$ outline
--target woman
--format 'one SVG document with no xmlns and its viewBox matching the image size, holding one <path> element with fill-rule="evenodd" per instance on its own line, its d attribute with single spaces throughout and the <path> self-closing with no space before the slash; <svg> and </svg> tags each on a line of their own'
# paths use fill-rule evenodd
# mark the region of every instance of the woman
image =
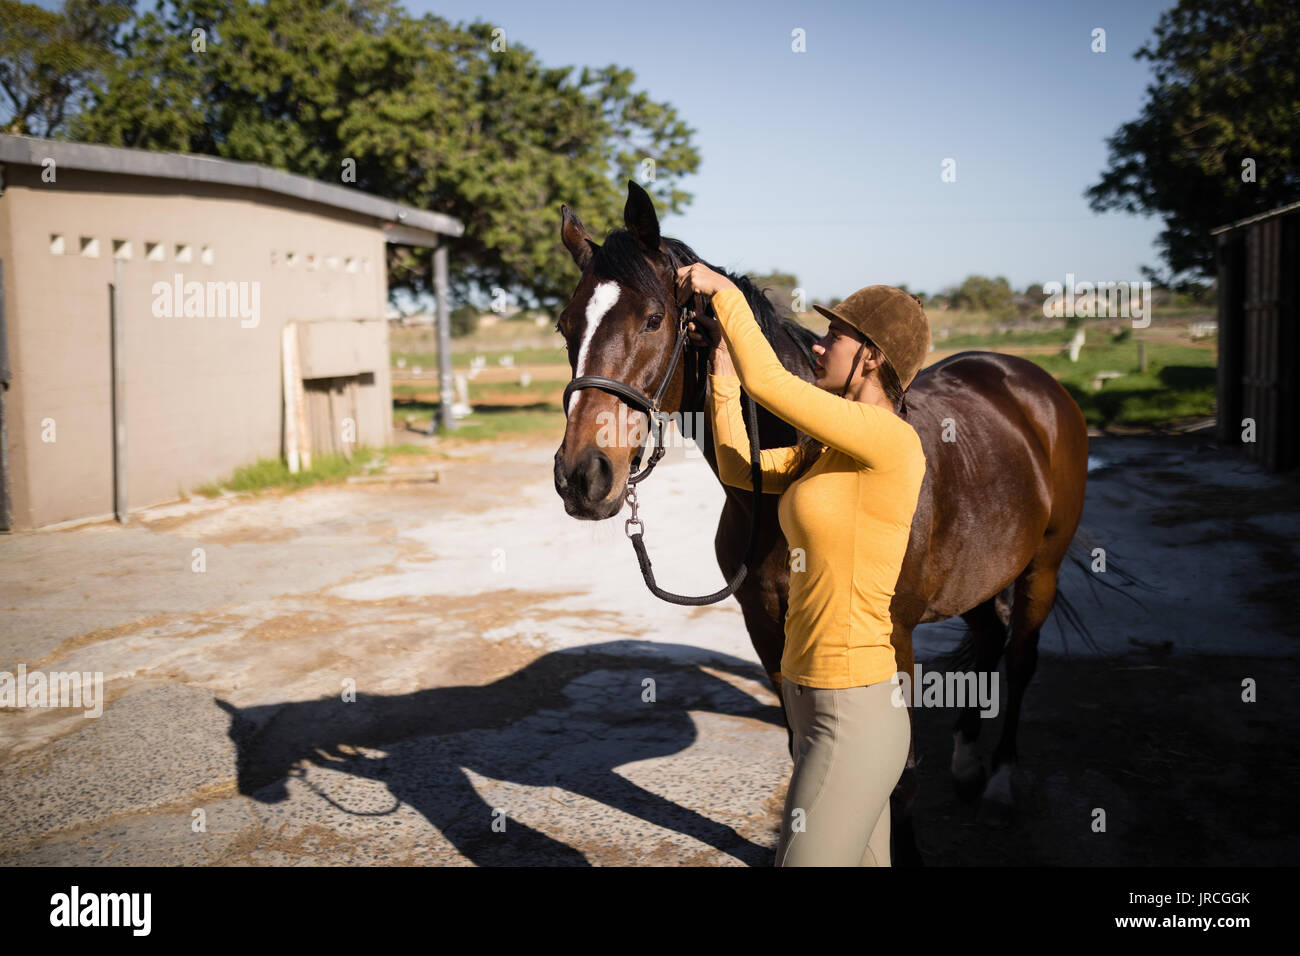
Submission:
<svg viewBox="0 0 1300 956">
<path fill-rule="evenodd" d="M 896 667 L 889 607 L 905 553 L 926 464 L 919 436 L 894 410 L 931 347 L 928 322 L 916 298 L 890 286 L 869 286 L 856 292 L 834 309 L 815 307 L 831 321 L 826 336 L 811 347 L 818 363 L 814 385 L 785 370 L 760 330 L 742 293 L 731 281 L 699 262 L 678 270 L 679 292 L 711 295 L 721 334 L 711 327 L 710 414 L 719 474 L 725 484 L 750 490 L 750 450 L 739 399 L 741 385 L 754 400 L 807 435 L 797 446 L 761 450 L 762 491 L 781 494 L 777 515 L 790 547 L 790 586 L 780 684 L 796 748 L 777 852 L 776 865 L 889 865 L 889 797 L 902 772 L 909 746 L 910 726 L 906 708 L 893 703 Z"/>
</svg>

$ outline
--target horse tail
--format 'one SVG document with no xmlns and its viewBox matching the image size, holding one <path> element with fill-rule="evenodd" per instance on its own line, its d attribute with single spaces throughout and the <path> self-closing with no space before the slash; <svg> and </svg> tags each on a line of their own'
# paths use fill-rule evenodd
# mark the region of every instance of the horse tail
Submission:
<svg viewBox="0 0 1300 956">
<path fill-rule="evenodd" d="M 1147 606 L 1127 589 L 1132 588 L 1150 591 L 1160 591 L 1165 589 L 1150 585 L 1116 564 L 1108 550 L 1105 555 L 1105 573 L 1092 571 L 1093 549 L 1100 546 L 1096 537 L 1080 524 L 1065 556 L 1081 571 L 1098 606 L 1102 604 L 1097 589 L 1098 583 L 1121 594 L 1145 610 Z M 1095 653 L 1101 653 L 1082 615 L 1061 587 L 1059 579 L 1051 614 L 1059 616 L 1058 624 L 1067 647 L 1066 624 L 1077 634 L 1085 646 Z M 964 631 L 956 646 L 935 656 L 933 667 L 950 670 L 969 670 L 974 668 L 977 644 L 969 628 L 955 624 Z M 1014 590 L 1014 583 L 995 596 L 999 617 L 1009 626 L 1009 612 Z M 1010 629 L 1007 625 L 1004 639 L 1010 639 Z"/>
<path fill-rule="evenodd" d="M 1098 583 L 1119 593 L 1145 610 L 1146 605 L 1126 589 L 1134 587 L 1149 591 L 1164 590 L 1146 583 L 1115 563 L 1109 551 L 1104 552 L 1105 573 L 1094 571 L 1092 565 L 1095 550 L 1101 548 L 1096 537 L 1080 524 L 1068 548 L 1067 557 L 1083 574 L 1095 602 L 1100 608 L 1102 604 L 1097 587 Z M 1085 645 L 1096 654 L 1100 651 L 1080 613 L 1061 588 L 1059 580 L 1052 612 L 1056 613 L 1059 607 L 1061 617 L 1079 636 Z M 1058 621 L 1063 641 L 1065 641 L 1065 625 Z"/>
</svg>

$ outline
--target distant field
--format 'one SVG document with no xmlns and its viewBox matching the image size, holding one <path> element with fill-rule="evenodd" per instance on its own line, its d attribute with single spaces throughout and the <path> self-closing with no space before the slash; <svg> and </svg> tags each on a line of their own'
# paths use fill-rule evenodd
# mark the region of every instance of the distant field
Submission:
<svg viewBox="0 0 1300 956">
<path fill-rule="evenodd" d="M 1184 330 L 1189 323 L 1214 319 L 1203 310 L 1157 310 L 1150 328 L 1133 331 L 1127 341 L 1113 342 L 1115 323 L 1085 325 L 1086 341 L 1077 363 L 1070 363 L 1065 349 L 1072 333 L 1062 328 L 1034 328 L 1032 321 L 1009 331 L 1006 322 L 979 313 L 937 312 L 930 316 L 935 350 L 928 365 L 955 351 L 981 349 L 1021 354 L 1049 371 L 1068 389 L 1092 426 L 1155 427 L 1214 414 L 1217 349 L 1213 339 L 1191 342 Z M 469 385 L 469 399 L 475 413 L 461 422 L 454 437 L 468 441 L 512 435 L 563 432 L 562 392 L 571 375 L 561 338 L 549 327 L 542 329 L 523 323 L 503 322 L 465 339 L 453 340 L 452 368 L 465 371 L 476 354 L 485 357 L 485 367 Z M 427 428 L 438 412 L 437 357 L 430 330 L 393 329 L 394 424 L 410 421 L 416 427 Z M 1138 341 L 1146 342 L 1147 372 L 1138 372 Z M 825 321 L 811 315 L 800 322 L 817 332 L 824 331 Z M 1093 387 L 1099 372 L 1120 372 L 1097 389 Z M 500 366 L 499 358 L 513 356 L 513 368 Z M 519 383 L 524 370 L 532 377 L 527 387 Z M 395 367 L 400 358 L 406 367 Z"/>
</svg>

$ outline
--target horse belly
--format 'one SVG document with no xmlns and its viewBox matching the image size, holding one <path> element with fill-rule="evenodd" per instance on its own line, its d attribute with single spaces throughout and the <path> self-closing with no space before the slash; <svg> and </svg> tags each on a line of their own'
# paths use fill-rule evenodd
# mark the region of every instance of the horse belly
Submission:
<svg viewBox="0 0 1300 956">
<path fill-rule="evenodd" d="M 962 487 L 967 490 L 956 499 L 936 508 L 937 524 L 931 531 L 925 559 L 928 601 L 921 623 L 934 622 L 965 613 L 1002 591 L 1020 575 L 1039 547 L 1049 519 L 1050 505 L 1042 499 L 1034 463 L 1028 461 L 983 469 L 965 477 Z"/>
</svg>

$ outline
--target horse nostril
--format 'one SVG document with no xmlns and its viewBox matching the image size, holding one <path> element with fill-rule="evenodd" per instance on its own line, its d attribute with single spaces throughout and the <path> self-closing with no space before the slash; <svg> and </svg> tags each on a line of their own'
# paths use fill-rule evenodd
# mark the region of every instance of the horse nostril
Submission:
<svg viewBox="0 0 1300 956">
<path fill-rule="evenodd" d="M 590 502 L 602 501 L 612 488 L 613 478 L 613 468 L 607 456 L 597 449 L 592 449 L 584 458 L 580 466 L 574 473 L 574 485 L 585 492 L 584 497 Z"/>
</svg>

